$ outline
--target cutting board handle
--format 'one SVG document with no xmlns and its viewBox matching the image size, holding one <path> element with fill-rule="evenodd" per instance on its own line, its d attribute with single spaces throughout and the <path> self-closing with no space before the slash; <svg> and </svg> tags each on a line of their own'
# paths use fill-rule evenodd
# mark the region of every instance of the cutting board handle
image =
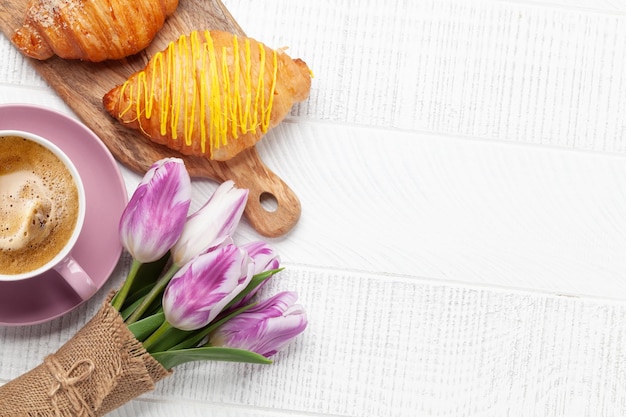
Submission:
<svg viewBox="0 0 626 417">
<path fill-rule="evenodd" d="M 151 143 L 138 132 L 124 127 L 107 114 L 102 107 L 102 98 L 113 86 L 122 84 L 133 73 L 144 68 L 146 57 L 164 49 L 172 39 L 176 39 L 182 34 L 198 28 L 214 28 L 244 35 L 243 31 L 220 0 L 188 0 L 180 2 L 175 14 L 170 17 L 146 51 L 124 60 L 108 61 L 97 64 L 52 58 L 44 61 L 30 60 L 31 64 L 38 72 L 90 129 L 98 135 L 117 160 L 138 173 L 143 173 L 157 160 L 178 154 L 162 146 Z M 244 213 L 251 226 L 266 237 L 282 236 L 294 227 L 299 220 L 301 208 L 298 198 L 283 181 L 263 164 L 254 147 L 242 152 L 229 161 L 219 162 L 197 157 L 180 156 L 185 160 L 191 176 L 211 179 L 220 182 L 231 179 L 241 188 L 248 188 L 250 192 L 247 206 Z M 28 0 L 1 0 L 0 5 L 0 28 L 9 40 L 15 29 L 21 26 Z M 274 201 L 276 209 L 266 208 L 266 201 Z"/>
<path fill-rule="evenodd" d="M 260 158 L 255 147 L 245 150 L 230 160 L 219 164 L 219 175 L 224 179 L 232 179 L 238 187 L 249 189 L 248 201 L 244 213 L 245 217 L 254 229 L 262 235 L 268 237 L 278 237 L 284 235 L 295 226 L 301 216 L 301 205 L 299 199 L 284 181 L 264 164 Z"/>
</svg>

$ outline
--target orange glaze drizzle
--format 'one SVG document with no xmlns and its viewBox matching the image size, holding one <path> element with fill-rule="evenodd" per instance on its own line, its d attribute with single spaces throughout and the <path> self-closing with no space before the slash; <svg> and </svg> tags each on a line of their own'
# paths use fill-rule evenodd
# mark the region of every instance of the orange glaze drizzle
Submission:
<svg viewBox="0 0 626 417">
<path fill-rule="evenodd" d="M 119 117 L 123 118 L 134 106 L 141 131 L 146 132 L 141 122 L 152 118 L 155 104 L 160 104 L 159 129 L 162 136 L 170 135 L 172 139 L 177 140 L 179 123 L 182 117 L 185 146 L 191 146 L 198 134 L 202 153 L 206 153 L 207 142 L 211 151 L 227 144 L 229 137 L 236 139 L 241 135 L 261 129 L 264 134 L 269 128 L 277 76 L 278 62 L 277 51 L 272 50 L 271 84 L 267 101 L 265 92 L 266 48 L 262 43 L 258 43 L 258 77 L 253 79 L 253 60 L 250 39 L 244 37 L 243 46 L 237 36 L 233 35 L 231 45 L 217 49 L 209 30 L 200 33 L 196 31 L 173 42 L 165 50 L 155 54 L 146 69 L 127 80 L 120 88 L 120 96 L 124 97 L 127 89 L 129 97 L 128 106 L 120 111 Z M 193 131 L 197 121 L 199 132 Z"/>
</svg>

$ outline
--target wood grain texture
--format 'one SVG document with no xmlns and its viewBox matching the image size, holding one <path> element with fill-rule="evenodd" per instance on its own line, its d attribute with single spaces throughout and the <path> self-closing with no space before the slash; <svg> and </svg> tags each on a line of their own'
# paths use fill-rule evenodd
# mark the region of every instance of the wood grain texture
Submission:
<svg viewBox="0 0 626 417">
<path fill-rule="evenodd" d="M 566 0 L 542 1 L 463 1 L 449 0 L 427 1 L 403 0 L 388 2 L 380 13 L 372 13 L 380 7 L 375 1 L 362 1 L 360 7 L 339 7 L 332 1 L 311 1 L 265 0 L 262 7 L 257 7 L 254 0 L 222 0 L 250 36 L 260 36 L 275 45 L 288 44 L 293 55 L 304 54 L 315 75 L 315 86 L 309 99 L 296 108 L 297 114 L 307 118 L 367 126 L 454 135 L 500 141 L 529 143 L 575 149 L 626 154 L 626 1 Z M 288 13 L 293 16 L 313 16 L 295 24 L 285 24 L 269 31 L 264 23 L 271 19 L 286 23 Z"/>
<path fill-rule="evenodd" d="M 624 383 L 626 376 L 626 304 L 526 292 L 517 292 L 420 280 L 411 277 L 328 270 L 288 265 L 280 280 L 270 281 L 264 291 L 271 293 L 298 285 L 300 299 L 312 320 L 307 331 L 269 366 L 210 362 L 188 364 L 176 370 L 173 376 L 159 383 L 157 389 L 112 412 L 109 417 L 379 417 L 580 417 L 623 417 L 626 406 Z M 50 323 L 22 328 L 0 328 L 0 385 L 33 366 L 81 327 L 99 305 L 100 300 L 90 300 L 86 306 Z"/>
<path fill-rule="evenodd" d="M 306 212 L 288 237 L 274 241 L 286 269 L 264 289 L 270 294 L 285 289 L 298 291 L 311 323 L 305 334 L 270 366 L 206 363 L 186 365 L 153 392 L 112 413 L 110 417 L 371 417 L 624 417 L 626 413 L 626 191 L 626 129 L 626 28 L 622 1 L 554 0 L 558 8 L 539 1 L 444 0 L 354 1 L 223 0 L 247 34 L 277 46 L 288 45 L 293 56 L 305 56 L 316 76 L 312 99 L 298 105 L 291 117 L 256 147 L 265 162 L 292 183 Z M 92 300 L 66 316 L 38 326 L 0 329 L 0 384 L 36 364 L 81 326 L 100 300 Z M 6 43 L 0 49 L 11 56 L 0 70 L 0 99 L 42 101 L 56 99 Z M 131 262 L 127 257 L 107 288 L 120 284 Z M 235 240 L 248 241 L 258 234 L 245 222 Z M 195 190 L 204 191 L 204 181 L 195 181 Z"/>
<path fill-rule="evenodd" d="M 102 96 L 115 86 L 122 83 L 133 73 L 143 68 L 153 54 L 165 48 L 168 43 L 193 30 L 217 29 L 245 35 L 242 29 L 219 0 L 182 0 L 176 13 L 168 19 L 157 37 L 147 49 L 127 59 L 96 64 L 71 60 L 62 60 L 57 57 L 44 61 L 28 60 L 37 71 L 82 120 L 90 128 L 96 133 L 119 161 L 138 173 L 143 173 L 156 161 L 165 157 L 174 156 L 183 157 L 191 176 L 209 178 L 219 182 L 231 179 L 241 188 L 250 188 L 250 195 L 245 214 L 252 226 L 264 236 L 277 237 L 287 233 L 299 220 L 301 209 L 299 200 L 287 184 L 262 162 L 255 148 L 248 149 L 229 161 L 223 162 L 211 161 L 204 158 L 183 156 L 165 147 L 154 144 L 136 132 L 123 127 L 107 114 L 102 105 Z M 28 0 L 6 0 L 0 6 L 0 27 L 5 36 L 10 39 L 15 29 L 20 26 Z M 265 209 L 262 203 L 264 196 L 275 199 L 276 209 L 272 211 Z"/>
</svg>

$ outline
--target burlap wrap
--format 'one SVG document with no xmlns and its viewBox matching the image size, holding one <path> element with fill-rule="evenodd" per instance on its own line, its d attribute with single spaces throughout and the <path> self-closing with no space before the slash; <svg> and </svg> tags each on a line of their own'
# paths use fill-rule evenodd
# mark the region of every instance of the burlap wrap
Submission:
<svg viewBox="0 0 626 417">
<path fill-rule="evenodd" d="M 103 306 L 89 322 L 55 353 L 46 357 L 42 364 L 23 375 L 0 387 L 0 417 L 91 417 L 102 416 L 143 393 L 153 390 L 156 382 L 171 374 L 150 356 L 127 328 L 119 314 L 109 303 L 110 296 Z"/>
</svg>

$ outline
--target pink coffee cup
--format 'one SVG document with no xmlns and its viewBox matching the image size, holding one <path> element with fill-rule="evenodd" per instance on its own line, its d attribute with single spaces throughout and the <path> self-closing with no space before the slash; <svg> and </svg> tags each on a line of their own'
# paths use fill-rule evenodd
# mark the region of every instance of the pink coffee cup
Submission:
<svg viewBox="0 0 626 417">
<path fill-rule="evenodd" d="M 53 256 L 43 264 L 16 272 L 14 271 L 0 270 L 0 281 L 12 281 L 25 280 L 39 276 L 47 271 L 55 270 L 84 301 L 94 295 L 98 288 L 89 276 L 72 255 L 72 250 L 78 239 L 84 223 L 86 208 L 86 201 L 83 183 L 77 169 L 67 155 L 57 146 L 43 137 L 27 132 L 15 130 L 0 130 L 0 147 L 3 140 L 10 141 L 17 137 L 42 146 L 53 154 L 71 174 L 71 180 L 76 185 L 78 208 L 72 212 L 75 222 L 72 230 L 67 232 L 69 236 L 65 242 L 58 245 L 53 251 Z M 3 183 L 3 170 L 0 170 L 0 203 L 7 205 L 6 201 L 18 201 L 11 193 L 12 183 L 6 177 Z M 10 214 L 4 213 L 5 221 L 10 222 Z M 3 235 L 0 229 L 0 244 L 2 243 Z M 7 250 L 4 246 L 0 246 L 0 251 Z M 12 236 L 8 235 L 5 240 L 10 241 Z M 41 244 L 45 244 L 46 238 L 42 238 Z M 4 142 L 7 147 L 9 142 Z M 14 224 L 20 224 L 16 220 Z"/>
</svg>

